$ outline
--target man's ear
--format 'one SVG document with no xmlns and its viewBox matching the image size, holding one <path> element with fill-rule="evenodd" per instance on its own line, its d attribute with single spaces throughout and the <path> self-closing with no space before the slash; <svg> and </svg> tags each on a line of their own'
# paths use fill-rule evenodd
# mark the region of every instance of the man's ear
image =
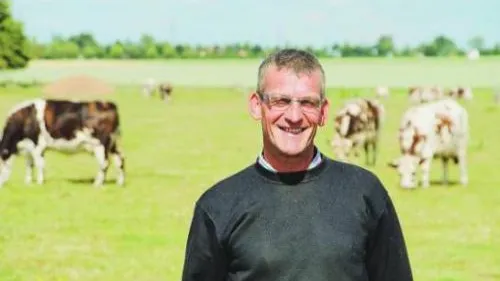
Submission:
<svg viewBox="0 0 500 281">
<path fill-rule="evenodd" d="M 329 102 L 327 98 L 325 97 L 320 109 L 320 119 L 318 123 L 319 126 L 323 126 L 327 123 L 329 111 Z"/>
<path fill-rule="evenodd" d="M 252 92 L 249 96 L 248 102 L 248 106 L 250 114 L 255 120 L 260 120 L 262 117 L 261 104 L 261 100 L 259 96 L 256 92 Z"/>
</svg>

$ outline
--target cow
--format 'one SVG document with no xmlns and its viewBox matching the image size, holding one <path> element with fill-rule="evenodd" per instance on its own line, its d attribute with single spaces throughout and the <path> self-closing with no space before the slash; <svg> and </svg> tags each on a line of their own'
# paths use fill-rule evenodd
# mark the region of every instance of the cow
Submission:
<svg viewBox="0 0 500 281">
<path fill-rule="evenodd" d="M 10 175 L 13 158 L 17 155 L 24 154 L 26 158 L 26 170 L 25 181 L 28 185 L 33 181 L 33 167 L 37 170 L 36 184 L 43 184 L 45 164 L 44 153 L 49 150 L 70 154 L 84 151 L 93 153 L 99 165 L 98 171 L 93 182 L 94 186 L 101 186 L 104 181 L 109 164 L 110 155 L 118 171 L 116 182 L 120 186 L 124 185 L 125 177 L 124 166 L 125 162 L 123 153 L 118 145 L 120 133 L 120 123 L 117 105 L 109 101 L 75 101 L 40 98 L 19 103 L 8 113 L 7 118 L 0 141 L 0 187 L 7 181 Z"/>
<path fill-rule="evenodd" d="M 457 87 L 448 91 L 448 93 L 447 93 L 449 97 L 457 99 L 463 99 L 468 101 L 473 99 L 473 93 L 471 88 L 467 87 Z"/>
<path fill-rule="evenodd" d="M 443 167 L 443 183 L 448 185 L 448 164 L 449 160 L 453 160 L 455 164 L 459 164 L 460 176 L 460 183 L 465 186 L 468 184 L 467 165 L 467 148 L 469 136 L 469 119 L 467 110 L 452 98 L 446 98 L 441 100 L 411 107 L 405 112 L 401 120 L 399 130 L 399 147 L 402 155 L 388 163 L 390 167 L 394 168 L 398 171 L 400 178 L 400 186 L 404 188 L 416 188 L 415 175 L 419 165 L 421 169 L 421 183 L 424 188 L 429 186 L 429 176 L 432 159 L 441 159 Z"/>
<path fill-rule="evenodd" d="M 445 96 L 442 88 L 437 86 L 429 87 L 419 86 L 421 87 L 410 87 L 408 91 L 409 99 L 412 104 L 426 103 L 429 102 L 441 99 Z"/>
<path fill-rule="evenodd" d="M 384 86 L 377 86 L 375 90 L 375 97 L 378 98 L 388 98 L 390 93 L 389 88 Z"/>
<path fill-rule="evenodd" d="M 168 102 L 171 96 L 173 88 L 171 84 L 169 83 L 161 83 L 158 88 L 160 94 L 160 98 L 166 102 Z"/>
<path fill-rule="evenodd" d="M 142 90 L 144 96 L 148 98 L 149 98 L 154 94 L 155 94 L 157 86 L 155 79 L 151 78 L 149 78 L 144 82 Z"/>
<path fill-rule="evenodd" d="M 346 162 L 352 152 L 357 157 L 359 154 L 358 149 L 362 146 L 365 152 L 365 163 L 368 165 L 376 165 L 377 147 L 381 126 L 383 122 L 385 111 L 383 105 L 374 99 L 362 98 L 355 98 L 357 99 L 348 100 L 344 105 L 337 113 L 334 118 L 334 126 L 335 132 L 330 144 L 337 159 Z M 371 146 L 371 161 L 369 158 Z"/>
</svg>

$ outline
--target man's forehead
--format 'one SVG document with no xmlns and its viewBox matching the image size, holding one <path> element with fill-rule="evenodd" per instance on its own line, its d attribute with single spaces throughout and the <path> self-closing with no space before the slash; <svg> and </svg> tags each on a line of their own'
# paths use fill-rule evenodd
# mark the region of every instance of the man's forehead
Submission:
<svg viewBox="0 0 500 281">
<path fill-rule="evenodd" d="M 319 69 L 308 69 L 298 70 L 290 67 L 282 66 L 270 65 L 265 73 L 270 74 L 278 74 L 276 73 L 284 74 L 292 76 L 301 77 L 307 76 L 312 77 L 321 77 L 321 70 Z"/>
<path fill-rule="evenodd" d="M 305 93 L 303 94 L 316 93 L 320 94 L 322 83 L 321 84 L 322 79 L 321 73 L 319 70 L 311 72 L 305 72 L 298 73 L 292 69 L 283 68 L 279 69 L 274 67 L 269 69 L 265 76 L 265 85 L 267 90 L 279 90 L 288 92 Z"/>
</svg>

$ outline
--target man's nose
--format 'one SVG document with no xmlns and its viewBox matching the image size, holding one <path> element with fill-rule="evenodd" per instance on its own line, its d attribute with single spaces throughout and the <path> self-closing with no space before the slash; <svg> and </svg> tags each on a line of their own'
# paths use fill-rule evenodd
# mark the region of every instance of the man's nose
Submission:
<svg viewBox="0 0 500 281">
<path fill-rule="evenodd" d="M 292 102 L 285 113 L 285 117 L 291 122 L 295 123 L 300 122 L 303 116 L 302 109 L 299 103 L 294 101 L 295 102 Z"/>
</svg>

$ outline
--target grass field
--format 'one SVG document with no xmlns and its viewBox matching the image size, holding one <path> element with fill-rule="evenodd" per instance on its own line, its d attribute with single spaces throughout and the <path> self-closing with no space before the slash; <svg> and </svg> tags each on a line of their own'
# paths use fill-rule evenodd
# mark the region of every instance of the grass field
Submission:
<svg viewBox="0 0 500 281">
<path fill-rule="evenodd" d="M 78 74 L 91 74 L 116 84 L 135 84 L 144 82 L 146 78 L 151 77 L 172 82 L 177 86 L 224 87 L 243 86 L 241 87 L 255 86 L 255 72 L 261 60 L 252 59 L 238 60 L 231 59 L 217 60 L 199 60 L 115 61 L 110 60 L 98 61 L 91 60 L 87 61 L 32 61 L 28 69 L 18 71 L 0 72 L 0 79 L 52 81 L 67 75 Z M 372 87 L 382 85 L 394 87 L 405 87 L 409 85 L 426 84 L 438 84 L 444 86 L 455 86 L 459 84 L 472 87 L 500 87 L 500 57 L 485 57 L 475 61 L 469 61 L 464 58 L 400 58 L 390 59 L 368 58 L 332 59 L 322 59 L 327 77 L 327 85 L 331 87 Z"/>
<path fill-rule="evenodd" d="M 95 189 L 89 184 L 98 168 L 92 156 L 83 154 L 71 157 L 47 152 L 47 183 L 43 186 L 27 186 L 23 184 L 24 168 L 22 159 L 17 159 L 11 179 L 0 191 L 0 280 L 180 280 L 185 243 L 194 201 L 213 183 L 254 161 L 260 150 L 260 127 L 247 114 L 245 95 L 233 88 L 197 87 L 175 88 L 172 104 L 163 104 L 156 99 L 148 100 L 139 95 L 139 87 L 123 86 L 110 97 L 119 104 L 122 121 L 123 144 L 127 159 L 127 187 L 122 189 L 110 182 L 102 189 Z M 405 233 L 416 280 L 500 280 L 500 211 L 498 207 L 500 176 L 496 163 L 500 157 L 498 146 L 500 127 L 494 123 L 500 121 L 500 108 L 491 103 L 491 87 L 475 88 L 475 100 L 465 105 L 470 114 L 471 140 L 469 147 L 470 185 L 466 188 L 455 185 L 447 187 L 435 185 L 428 189 L 404 190 L 397 187 L 397 175 L 385 165 L 398 154 L 396 134 L 399 118 L 408 104 L 403 89 L 396 90 L 385 103 L 389 120 L 384 128 L 378 165 L 372 169 L 384 182 L 396 205 Z M 15 102 L 40 95 L 40 88 L 0 88 L 0 115 L 4 115 Z M 330 88 L 327 93 L 333 112 L 348 95 L 368 95 L 369 89 L 346 89 Z M 318 132 L 317 144 L 327 155 L 333 157 L 327 144 L 333 131 L 331 117 L 328 124 Z M 435 165 L 431 179 L 440 180 L 440 165 Z M 454 165 L 450 173 L 454 180 L 458 179 L 458 168 Z M 114 181 L 114 171 L 111 167 L 107 178 Z"/>
</svg>

